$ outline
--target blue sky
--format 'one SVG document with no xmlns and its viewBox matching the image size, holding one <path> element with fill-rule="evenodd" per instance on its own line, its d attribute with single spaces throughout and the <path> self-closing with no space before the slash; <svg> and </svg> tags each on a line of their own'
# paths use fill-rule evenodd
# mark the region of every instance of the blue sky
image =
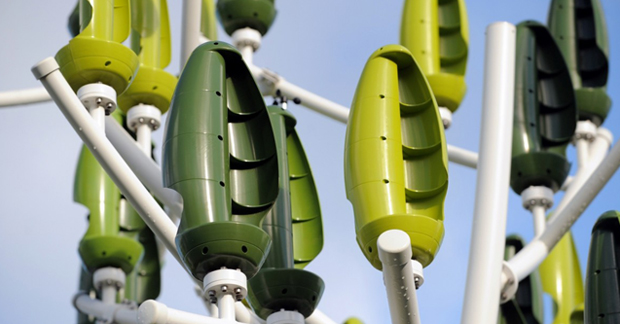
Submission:
<svg viewBox="0 0 620 324">
<path fill-rule="evenodd" d="M 86 228 L 86 209 L 72 201 L 73 180 L 80 144 L 79 139 L 53 103 L 46 103 L 16 108 L 0 108 L 0 220 L 0 323 L 73 322 L 76 316 L 70 300 L 77 289 L 80 260 L 77 253 L 77 245 Z M 349 106 L 364 64 L 372 52 L 381 46 L 398 42 L 402 0 L 367 1 L 343 0 L 318 0 L 314 1 L 277 1 L 278 16 L 255 57 L 255 64 L 271 69 L 296 84 L 345 106 Z M 389 315 L 381 273 L 370 266 L 356 244 L 352 210 L 344 191 L 343 160 L 345 125 L 298 106 L 290 105 L 298 120 L 297 128 L 310 160 L 320 195 L 324 223 L 325 243 L 323 251 L 307 269 L 322 276 L 327 286 L 319 308 L 338 322 L 349 316 L 358 316 L 368 324 L 389 322 Z M 472 221 L 476 174 L 474 170 L 450 163 L 450 180 L 445 213 L 446 236 L 436 259 L 425 271 L 425 283 L 419 291 L 421 317 L 425 323 L 454 323 L 459 322 L 464 291 Z M 0 5 L 0 91 L 40 86 L 30 72 L 30 67 L 42 59 L 53 55 L 70 40 L 65 23 L 75 1 L 25 1 L 3 1 Z M 504 20 L 515 24 L 527 19 L 545 22 L 550 1 L 531 0 L 515 1 L 476 0 L 467 2 L 470 27 L 470 50 L 467 77 L 468 92 L 447 133 L 449 144 L 478 151 L 483 72 L 484 30 L 489 23 Z M 161 301 L 175 308 L 200 313 L 204 311 L 186 274 L 169 256 L 163 271 L 164 278 Z M 600 214 L 610 209 L 619 209 L 620 176 L 615 176 L 573 228 L 584 272 L 592 224 Z M 613 102 L 619 102 L 620 73 L 616 52 L 620 46 L 620 22 L 610 18 L 620 12 L 620 2 L 603 0 L 608 22 L 611 58 L 608 89 Z M 532 239 L 532 216 L 522 208 L 520 198 L 510 191 L 508 231 Z M 181 1 L 169 1 L 174 53 L 168 71 L 178 73 Z M 620 135 L 619 111 L 613 107 L 604 126 Z M 569 158 L 574 162 L 574 148 L 569 147 Z M 153 136 L 161 144 L 162 130 Z M 220 30 L 221 40 L 228 41 L 228 37 Z"/>
</svg>

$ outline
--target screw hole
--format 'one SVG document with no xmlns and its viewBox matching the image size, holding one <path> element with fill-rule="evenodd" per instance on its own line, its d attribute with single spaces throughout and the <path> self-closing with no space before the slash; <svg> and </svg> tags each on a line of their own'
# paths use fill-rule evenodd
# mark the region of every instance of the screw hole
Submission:
<svg viewBox="0 0 620 324">
<path fill-rule="evenodd" d="M 207 254 L 209 250 L 208 247 L 204 247 L 202 250 L 202 254 L 205 255 Z"/>
<path fill-rule="evenodd" d="M 565 38 L 563 36 L 559 36 L 559 39 L 562 40 Z"/>
<path fill-rule="evenodd" d="M 254 17 L 258 17 L 258 13 L 256 12 L 254 12 L 253 15 Z"/>
<path fill-rule="evenodd" d="M 316 301 L 316 296 L 312 296 L 312 301 Z"/>
<path fill-rule="evenodd" d="M 131 81 L 132 80 L 132 76 L 131 75 L 128 79 L 128 81 Z"/>
<path fill-rule="evenodd" d="M 106 256 L 107 252 L 106 251 L 102 251 L 102 256 Z"/>
<path fill-rule="evenodd" d="M 599 270 L 597 270 L 593 273 L 596 275 L 600 274 L 601 271 Z"/>
<path fill-rule="evenodd" d="M 241 249 L 243 253 L 247 253 L 248 249 L 245 245 L 241 247 Z"/>
<path fill-rule="evenodd" d="M 282 289 L 281 293 L 283 294 L 287 294 L 287 289 L 285 288 L 283 289 Z"/>
<path fill-rule="evenodd" d="M 522 172 L 519 171 L 517 174 L 518 177 L 521 177 L 522 176 Z"/>
<path fill-rule="evenodd" d="M 531 127 L 535 127 L 535 123 L 531 122 L 530 125 Z"/>
<path fill-rule="evenodd" d="M 157 90 L 158 88 L 158 86 L 153 86 L 152 90 Z"/>
<path fill-rule="evenodd" d="M 130 256 L 128 256 L 128 260 L 132 260 L 132 257 Z"/>
<path fill-rule="evenodd" d="M 216 91 L 216 95 L 219 96 L 221 96 L 221 93 L 218 91 Z"/>
<path fill-rule="evenodd" d="M 111 61 L 106 61 L 105 64 L 105 66 L 109 66 L 111 63 Z"/>
<path fill-rule="evenodd" d="M 218 139 L 221 141 L 223 141 L 223 137 L 220 135 L 218 135 Z"/>
<path fill-rule="evenodd" d="M 605 316 L 605 314 L 599 314 L 598 317 L 600 318 L 604 318 Z"/>
<path fill-rule="evenodd" d="M 534 92 L 533 89 L 528 89 L 528 91 L 529 93 L 533 93 Z"/>
<path fill-rule="evenodd" d="M 390 183 L 389 182 L 389 180 L 387 179 L 383 179 L 383 182 L 386 184 Z"/>
<path fill-rule="evenodd" d="M 372 246 L 371 248 L 369 245 L 368 250 L 368 252 L 371 253 L 373 252 Z"/>
<path fill-rule="evenodd" d="M 225 187 L 225 183 L 222 181 L 219 182 L 220 186 Z"/>
<path fill-rule="evenodd" d="M 212 44 L 216 45 L 219 45 L 219 42 L 215 42 Z"/>
<path fill-rule="evenodd" d="M 551 174 L 551 170 L 550 169 L 546 169 L 547 174 Z"/>
<path fill-rule="evenodd" d="M 381 136 L 380 138 L 384 141 L 387 139 L 386 136 Z"/>
<path fill-rule="evenodd" d="M 385 95 L 381 94 L 378 96 L 382 99 L 386 98 L 385 97 Z"/>
<path fill-rule="evenodd" d="M 531 55 L 530 57 L 529 55 L 527 58 L 528 61 L 531 61 L 532 59 Z"/>
</svg>

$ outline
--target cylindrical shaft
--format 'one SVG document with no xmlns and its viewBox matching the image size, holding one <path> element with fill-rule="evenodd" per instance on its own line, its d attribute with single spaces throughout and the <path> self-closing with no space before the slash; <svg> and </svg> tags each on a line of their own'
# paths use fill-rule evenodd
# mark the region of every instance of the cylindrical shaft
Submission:
<svg viewBox="0 0 620 324">
<path fill-rule="evenodd" d="M 243 58 L 247 65 L 248 64 L 252 64 L 253 60 L 254 49 L 253 48 L 251 45 L 245 45 L 240 48 L 240 51 Z"/>
<path fill-rule="evenodd" d="M 181 43 L 181 55 L 180 70 L 181 72 L 194 49 L 200 45 L 200 33 L 201 21 L 200 23 L 201 15 L 201 0 L 183 0 L 183 11 Z"/>
<path fill-rule="evenodd" d="M 229 320 L 235 320 L 235 300 L 232 294 L 224 294 L 218 298 L 218 314 L 220 319 Z"/>
<path fill-rule="evenodd" d="M 142 150 L 146 156 L 150 158 L 152 154 L 152 150 L 151 137 L 152 131 L 150 126 L 146 124 L 142 124 L 137 127 L 136 136 L 137 142 Z"/>
<path fill-rule="evenodd" d="M 91 116 L 101 131 L 105 129 L 105 111 L 104 107 L 100 106 L 95 106 L 97 107 L 89 107 L 88 109 Z"/>
<path fill-rule="evenodd" d="M 577 154 L 577 164 L 578 170 L 584 169 L 588 167 L 589 151 L 589 144 L 587 139 L 583 138 L 580 138 L 575 141 L 576 150 Z"/>
<path fill-rule="evenodd" d="M 416 289 L 411 261 L 412 255 L 410 238 L 405 232 L 398 230 L 389 230 L 380 235 L 377 241 L 378 252 L 383 268 L 384 283 L 386 288 L 392 323 L 398 324 L 405 323 L 420 324 L 420 318 L 416 293 Z"/>
<path fill-rule="evenodd" d="M 533 217 L 535 238 L 541 235 L 544 231 L 546 226 L 546 210 L 544 206 L 537 205 L 532 207 L 531 208 L 532 213 Z"/>
<path fill-rule="evenodd" d="M 101 301 L 106 304 L 116 304 L 116 300 L 117 290 L 115 286 L 114 285 L 110 285 L 104 284 L 101 288 Z"/>
<path fill-rule="evenodd" d="M 5 107 L 21 105 L 50 101 L 51 99 L 44 87 L 37 88 L 0 92 L 0 107 Z"/>
<path fill-rule="evenodd" d="M 461 323 L 493 324 L 497 322 L 500 288 L 500 281 L 505 241 L 505 234 L 511 158 L 513 119 L 515 63 L 516 27 L 508 22 L 497 22 L 488 26 L 486 33 L 486 40 L 482 116 L 476 194 L 469 262 Z"/>
</svg>

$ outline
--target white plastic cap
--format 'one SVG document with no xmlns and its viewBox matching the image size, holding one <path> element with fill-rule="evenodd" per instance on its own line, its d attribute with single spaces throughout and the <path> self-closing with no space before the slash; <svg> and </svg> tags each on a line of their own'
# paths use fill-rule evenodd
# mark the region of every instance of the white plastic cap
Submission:
<svg viewBox="0 0 620 324">
<path fill-rule="evenodd" d="M 266 322 L 268 324 L 304 324 L 305 320 L 303 315 L 296 311 L 290 311 L 282 310 L 272 314 L 267 317 Z"/>
<path fill-rule="evenodd" d="M 39 62 L 32 67 L 31 70 L 37 80 L 39 80 L 42 78 L 59 69 L 59 65 L 58 64 L 53 57 L 49 57 Z"/>
</svg>

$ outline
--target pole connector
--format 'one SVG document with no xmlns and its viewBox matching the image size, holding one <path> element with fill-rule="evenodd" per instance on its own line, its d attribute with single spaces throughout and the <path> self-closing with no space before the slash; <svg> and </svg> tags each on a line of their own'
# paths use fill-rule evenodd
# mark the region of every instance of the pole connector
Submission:
<svg viewBox="0 0 620 324">
<path fill-rule="evenodd" d="M 530 210 L 536 206 L 541 206 L 548 210 L 553 206 L 554 200 L 554 195 L 553 190 L 547 187 L 543 186 L 531 186 L 522 191 L 521 196 L 522 200 L 522 204 L 525 209 Z"/>
<path fill-rule="evenodd" d="M 500 303 L 502 304 L 507 302 L 513 298 L 517 291 L 519 282 L 515 273 L 513 269 L 512 269 L 507 261 L 503 261 L 502 268 L 502 282 L 506 283 L 501 287 L 500 292 Z M 506 278 L 506 280 L 503 279 Z"/>
<path fill-rule="evenodd" d="M 254 52 L 258 50 L 261 44 L 262 36 L 260 32 L 251 28 L 247 27 L 245 28 L 237 29 L 231 36 L 233 41 L 233 45 L 238 49 L 249 46 L 253 49 Z"/>
<path fill-rule="evenodd" d="M 147 125 L 154 131 L 158 129 L 161 125 L 161 111 L 156 107 L 152 105 L 140 104 L 133 107 L 127 112 L 127 118 L 126 123 L 128 128 L 133 131 L 136 132 L 139 126 L 143 125 Z"/>
<path fill-rule="evenodd" d="M 116 109 L 117 105 L 116 99 L 117 97 L 116 91 L 111 87 L 102 83 L 90 83 L 79 88 L 77 95 L 86 108 L 89 110 L 101 107 L 105 109 L 105 115 L 108 116 Z"/>
<path fill-rule="evenodd" d="M 452 122 L 452 111 L 445 107 L 440 106 L 439 108 L 438 106 L 439 113 L 443 123 L 444 129 L 448 129 L 450 126 Z"/>
<path fill-rule="evenodd" d="M 105 286 L 114 286 L 118 289 L 122 289 L 125 285 L 126 276 L 124 272 L 119 268 L 109 267 L 104 267 L 96 270 L 93 275 L 93 282 L 94 286 L 97 290 L 101 290 Z"/>
<path fill-rule="evenodd" d="M 236 301 L 242 301 L 247 295 L 247 278 L 245 274 L 239 270 L 235 270 L 223 268 L 222 269 L 209 272 L 203 279 L 203 296 L 212 303 L 216 303 L 217 301 L 222 295 L 227 294 L 232 295 Z"/>
<path fill-rule="evenodd" d="M 577 122 L 573 140 L 575 143 L 577 140 L 584 139 L 588 141 L 588 142 L 592 142 L 595 138 L 597 134 L 597 127 L 594 123 L 589 120 L 581 120 Z"/>
</svg>

